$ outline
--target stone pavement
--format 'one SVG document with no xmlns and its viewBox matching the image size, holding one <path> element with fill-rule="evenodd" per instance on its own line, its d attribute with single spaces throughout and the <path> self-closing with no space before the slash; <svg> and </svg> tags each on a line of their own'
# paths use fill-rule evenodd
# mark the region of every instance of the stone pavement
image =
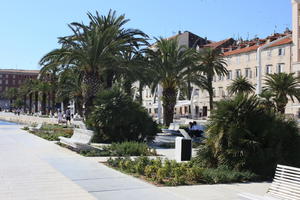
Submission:
<svg viewBox="0 0 300 200">
<path fill-rule="evenodd" d="M 79 199 L 86 200 L 96 198 L 96 199 L 111 200 L 113 199 L 148 200 L 178 200 L 187 199 L 192 200 L 201 199 L 205 200 L 226 199 L 236 199 L 236 195 L 241 191 L 247 191 L 256 194 L 264 194 L 266 184 L 259 184 L 252 187 L 233 185 L 216 185 L 210 186 L 208 185 L 172 187 L 157 187 L 136 178 L 123 174 L 97 162 L 97 158 L 87 158 L 79 155 L 69 150 L 21 130 L 19 125 L 0 125 L 0 199 L 7 199 L 11 200 L 20 199 L 24 200 L 55 199 Z"/>
</svg>

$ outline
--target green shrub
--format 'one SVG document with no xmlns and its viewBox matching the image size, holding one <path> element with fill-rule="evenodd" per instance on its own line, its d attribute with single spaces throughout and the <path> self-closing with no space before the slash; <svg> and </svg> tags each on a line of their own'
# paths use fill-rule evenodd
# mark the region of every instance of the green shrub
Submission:
<svg viewBox="0 0 300 200">
<path fill-rule="evenodd" d="M 198 156 L 199 166 L 203 166 L 207 168 L 216 168 L 223 165 L 227 166 L 235 171 L 250 171 L 265 177 L 272 177 L 277 164 L 285 164 L 297 167 L 300 167 L 300 161 L 297 156 L 300 154 L 300 142 L 298 130 L 296 122 L 290 119 L 286 119 L 282 116 L 276 113 L 270 111 L 266 111 L 260 104 L 259 100 L 254 96 L 249 97 L 241 95 L 237 95 L 234 99 L 220 101 L 212 112 L 208 127 L 208 138 L 206 144 L 199 148 Z M 212 174 L 208 171 L 208 177 L 212 178 L 214 182 L 224 182 L 230 178 L 235 179 L 238 177 L 231 177 L 221 173 Z M 230 175 L 238 176 L 238 174 L 232 174 Z"/>
<path fill-rule="evenodd" d="M 28 128 L 30 127 L 26 126 L 21 129 L 27 131 L 30 129 Z"/>
<path fill-rule="evenodd" d="M 152 153 L 147 144 L 143 143 L 135 142 L 124 142 L 120 143 L 112 143 L 110 147 L 109 148 L 113 153 L 114 155 L 119 156 L 146 156 L 155 154 L 155 152 Z"/>
<path fill-rule="evenodd" d="M 193 166 L 193 167 L 187 169 L 186 178 L 188 182 L 194 183 L 198 183 L 203 182 L 203 173 L 204 169 L 197 166 Z"/>
<path fill-rule="evenodd" d="M 146 177 L 151 178 L 155 178 L 156 176 L 157 170 L 158 170 L 157 166 L 151 165 L 149 165 L 145 167 L 145 173 Z"/>
<path fill-rule="evenodd" d="M 149 158 L 145 157 L 146 156 L 142 156 L 138 158 L 135 161 L 136 165 L 135 163 L 135 169 L 138 174 L 144 175 L 146 166 L 149 164 L 150 164 L 150 162 Z"/>
<path fill-rule="evenodd" d="M 84 150 L 78 151 L 81 155 L 90 157 L 95 156 L 145 156 L 156 155 L 156 151 L 149 148 L 146 143 L 130 142 L 125 142 L 121 143 L 114 143 L 109 146 L 105 146 L 101 149 L 97 149 L 97 148 Z"/>
<path fill-rule="evenodd" d="M 132 101 L 131 97 L 127 96 L 115 88 L 110 90 L 103 91 L 98 94 L 94 102 L 95 106 L 90 116 L 88 116 L 87 123 L 88 126 L 95 130 L 96 134 L 94 138 L 95 142 L 110 142 L 133 141 L 143 141 L 147 138 L 151 138 L 159 131 L 156 124 L 141 105 L 133 101 Z"/>
<path fill-rule="evenodd" d="M 164 182 L 164 178 L 165 180 L 168 176 L 168 172 L 166 168 L 165 168 L 162 167 L 158 169 L 156 175 L 155 179 L 158 183 L 162 183 Z"/>
</svg>

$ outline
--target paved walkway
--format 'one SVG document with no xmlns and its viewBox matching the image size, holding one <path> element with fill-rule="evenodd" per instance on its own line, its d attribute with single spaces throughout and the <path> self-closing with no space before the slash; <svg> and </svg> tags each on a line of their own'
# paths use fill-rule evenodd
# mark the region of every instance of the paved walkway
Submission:
<svg viewBox="0 0 300 200">
<path fill-rule="evenodd" d="M 97 158 L 86 158 L 66 149 L 62 148 L 57 145 L 21 130 L 19 125 L 0 125 L 0 199 L 11 200 L 19 199 L 26 200 L 55 199 L 74 200 L 78 199 L 85 200 L 93 199 L 110 200 L 114 199 L 147 200 L 181 200 L 186 199 L 190 200 L 199 199 L 208 200 L 227 199 L 236 199 L 236 194 L 242 191 L 247 191 L 259 194 L 263 194 L 268 184 L 262 184 L 252 185 L 252 189 L 244 184 L 203 186 L 161 187 L 157 187 L 136 178 L 121 173 L 98 163 Z"/>
</svg>

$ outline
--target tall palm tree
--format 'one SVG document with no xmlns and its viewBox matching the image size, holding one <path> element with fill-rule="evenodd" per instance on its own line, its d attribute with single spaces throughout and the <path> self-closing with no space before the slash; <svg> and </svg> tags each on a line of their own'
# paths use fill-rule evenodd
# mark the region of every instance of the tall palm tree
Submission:
<svg viewBox="0 0 300 200">
<path fill-rule="evenodd" d="M 75 105 L 76 111 L 78 114 L 82 116 L 83 112 L 83 107 L 82 86 L 81 87 L 82 80 L 82 75 L 78 72 L 76 68 L 71 68 L 65 70 L 61 73 L 60 74 L 58 82 L 57 95 L 58 100 L 62 102 L 66 102 L 70 99 L 72 99 L 75 101 Z"/>
<path fill-rule="evenodd" d="M 285 108 L 288 102 L 288 98 L 290 98 L 294 103 L 294 98 L 296 98 L 299 102 L 300 98 L 300 80 L 299 78 L 294 76 L 294 73 L 288 73 L 290 74 L 284 73 L 278 73 L 274 74 L 268 74 L 265 80 L 265 85 L 266 85 L 264 89 L 272 93 L 274 102 L 275 102 L 277 111 L 283 114 L 285 113 Z"/>
<path fill-rule="evenodd" d="M 186 76 L 189 66 L 193 66 L 197 60 L 196 52 L 194 49 L 190 49 L 185 46 L 179 46 L 177 38 L 168 40 L 162 38 L 158 38 L 156 42 L 154 49 L 149 49 L 148 53 L 150 65 L 154 73 L 153 76 L 153 86 L 161 85 L 163 90 L 162 95 L 163 107 L 164 111 L 163 114 L 164 124 L 169 125 L 173 120 L 174 109 L 176 102 L 176 94 L 182 82 L 184 76 Z"/>
<path fill-rule="evenodd" d="M 227 74 L 228 72 L 226 68 L 227 65 L 224 58 L 221 53 L 220 50 L 207 48 L 200 52 L 200 68 L 202 72 L 197 74 L 194 74 L 194 77 L 193 82 L 202 89 L 207 91 L 209 95 L 209 100 L 210 110 L 213 110 L 213 85 L 212 87 L 213 77 L 216 75 L 223 76 Z"/>
<path fill-rule="evenodd" d="M 59 73 L 61 72 L 61 68 L 60 65 L 62 65 L 62 61 L 60 57 L 58 55 L 54 55 L 45 58 L 40 61 L 40 64 L 42 67 L 40 71 L 40 79 L 46 82 L 48 82 L 49 88 L 49 97 L 50 95 L 49 108 L 52 113 L 56 112 L 55 111 L 56 101 L 56 95 L 58 84 Z"/>
<path fill-rule="evenodd" d="M 68 68 L 72 67 L 77 68 L 83 76 L 82 81 L 84 102 L 86 115 L 90 114 L 95 94 L 102 88 L 111 87 L 115 76 L 115 67 L 118 66 L 119 61 L 122 56 L 120 52 L 131 51 L 135 46 L 136 48 L 145 43 L 147 35 L 141 31 L 136 29 L 127 29 L 123 27 L 129 20 L 123 15 L 117 16 L 115 11 L 109 11 L 108 16 L 100 16 L 97 12 L 95 16 L 90 13 L 87 14 L 90 21 L 88 25 L 81 23 L 71 23 L 69 26 L 72 32 L 72 36 L 63 37 L 58 40 L 62 47 L 52 51 L 42 58 L 41 63 L 46 59 L 53 56 L 58 56 L 62 64 L 61 68 Z"/>
<path fill-rule="evenodd" d="M 232 82 L 228 88 L 229 93 L 230 95 L 237 94 L 247 94 L 252 93 L 255 89 L 254 87 L 249 81 L 246 77 L 239 77 L 232 81 Z"/>
</svg>

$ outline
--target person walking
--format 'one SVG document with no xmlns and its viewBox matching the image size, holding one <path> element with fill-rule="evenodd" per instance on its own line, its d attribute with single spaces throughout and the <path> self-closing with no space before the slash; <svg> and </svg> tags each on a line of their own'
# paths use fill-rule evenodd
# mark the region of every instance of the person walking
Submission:
<svg viewBox="0 0 300 200">
<path fill-rule="evenodd" d="M 71 126 L 71 112 L 69 108 L 66 110 L 66 115 L 65 113 L 66 119 L 66 123 L 68 126 L 68 122 Z"/>
<path fill-rule="evenodd" d="M 63 115 L 60 109 L 58 111 L 58 124 L 62 123 L 63 121 Z"/>
</svg>

